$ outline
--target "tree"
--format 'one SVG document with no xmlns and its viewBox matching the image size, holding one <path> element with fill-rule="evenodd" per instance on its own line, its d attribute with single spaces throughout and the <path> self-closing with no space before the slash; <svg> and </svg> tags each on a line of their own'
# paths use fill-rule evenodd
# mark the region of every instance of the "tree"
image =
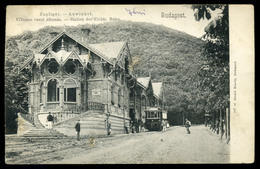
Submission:
<svg viewBox="0 0 260 169">
<path fill-rule="evenodd" d="M 204 95 L 204 101 L 208 104 L 204 107 L 206 111 L 214 111 L 214 110 L 229 106 L 229 38 L 228 5 L 193 5 L 192 8 L 195 12 L 194 15 L 196 20 L 198 21 L 201 19 L 211 19 L 211 13 L 216 10 L 220 11 L 217 17 L 212 20 L 204 29 L 205 33 L 202 37 L 203 40 L 207 42 L 203 50 L 203 55 L 206 60 L 205 64 L 201 67 L 198 73 L 200 77 L 197 83 L 202 90 L 202 95 Z"/>
<path fill-rule="evenodd" d="M 17 122 L 16 120 L 18 111 L 19 112 L 24 113 L 23 110 L 27 110 L 28 104 L 28 89 L 26 85 L 28 81 L 29 78 L 26 76 L 29 76 L 25 73 L 18 74 L 16 65 L 15 64 L 7 60 L 5 66 L 5 126 L 6 128 L 5 133 L 7 134 L 16 133 L 17 129 Z"/>
</svg>

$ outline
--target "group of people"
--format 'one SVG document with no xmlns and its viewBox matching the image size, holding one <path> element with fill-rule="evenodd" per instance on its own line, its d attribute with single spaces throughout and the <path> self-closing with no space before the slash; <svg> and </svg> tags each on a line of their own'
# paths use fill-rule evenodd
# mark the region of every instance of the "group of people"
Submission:
<svg viewBox="0 0 260 169">
<path fill-rule="evenodd" d="M 133 133 L 138 133 L 142 131 L 145 131 L 145 124 L 141 121 L 143 120 L 138 119 L 140 120 L 134 119 L 136 120 L 131 120 L 130 122 L 130 126 L 126 126 L 129 127 L 130 127 L 130 131 Z"/>
<path fill-rule="evenodd" d="M 218 135 L 220 131 L 221 133 L 221 137 L 222 139 L 224 132 L 225 134 L 225 130 L 226 124 L 225 126 L 225 121 L 224 119 L 220 120 L 221 119 L 216 119 L 215 122 L 215 124 L 213 120 L 207 123 L 210 124 L 210 130 L 212 130 L 215 134 L 215 131 Z"/>
<path fill-rule="evenodd" d="M 79 142 L 80 138 L 80 121 L 79 119 L 75 126 L 75 129 L 77 133 L 77 139 Z M 107 135 L 110 135 L 111 133 L 111 129 L 112 131 L 111 126 L 111 125 L 109 122 L 107 129 Z"/>
<path fill-rule="evenodd" d="M 47 117 L 47 129 L 52 129 L 53 119 L 53 117 L 49 111 L 49 115 Z M 77 140 L 80 140 L 80 120 L 78 120 L 75 126 L 75 129 L 77 133 L 77 137 L 76 135 Z M 191 123 L 187 118 L 185 124 L 185 125 L 187 132 L 187 134 L 190 134 L 190 130 L 189 129 L 191 125 Z M 162 131 L 166 131 L 166 122 L 164 121 L 163 120 L 161 124 L 162 128 Z M 111 124 L 108 124 L 107 129 L 107 135 L 110 135 L 111 133 L 112 127 L 111 129 Z"/>
<path fill-rule="evenodd" d="M 75 126 L 75 129 L 77 133 L 77 139 L 79 142 L 80 138 L 80 121 L 79 119 Z M 111 133 L 112 127 L 111 129 L 111 124 L 109 123 L 107 127 L 107 135 L 110 135 Z"/>
</svg>

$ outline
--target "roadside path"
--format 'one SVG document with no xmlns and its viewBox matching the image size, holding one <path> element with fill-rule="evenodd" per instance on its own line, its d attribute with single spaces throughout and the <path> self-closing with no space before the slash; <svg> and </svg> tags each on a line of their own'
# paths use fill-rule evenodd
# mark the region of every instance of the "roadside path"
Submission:
<svg viewBox="0 0 260 169">
<path fill-rule="evenodd" d="M 192 134 L 186 134 L 186 131 L 184 127 L 175 126 L 167 129 L 167 132 L 148 132 L 132 134 L 121 134 L 110 137 L 98 138 L 95 139 L 95 143 L 93 145 L 90 139 L 81 139 L 81 141 L 77 141 L 73 138 L 69 138 L 63 139 L 34 141 L 30 147 L 33 151 L 39 149 L 37 154 L 31 152 L 32 156 L 24 156 L 23 153 L 7 160 L 8 163 L 19 164 L 130 164 L 175 163 L 227 163 L 229 160 L 229 146 L 225 140 L 221 140 L 217 134 L 212 132 L 207 128 L 202 125 L 200 126 L 192 126 L 190 129 Z M 9 143 L 8 150 L 10 151 L 13 144 Z M 18 146 L 15 146 L 17 150 L 21 151 Z M 27 142 L 24 144 L 28 146 L 31 144 Z M 39 148 L 33 149 L 35 144 Z M 52 149 L 48 148 L 52 145 Z"/>
</svg>

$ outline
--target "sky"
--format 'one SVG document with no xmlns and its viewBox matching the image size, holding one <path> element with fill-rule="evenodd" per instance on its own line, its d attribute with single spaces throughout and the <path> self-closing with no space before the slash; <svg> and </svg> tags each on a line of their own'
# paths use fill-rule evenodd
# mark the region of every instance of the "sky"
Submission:
<svg viewBox="0 0 260 169">
<path fill-rule="evenodd" d="M 75 26 L 88 23 L 89 24 L 99 24 L 101 23 L 121 21 L 146 22 L 165 26 L 200 38 L 204 33 L 204 28 L 211 20 L 207 20 L 195 21 L 194 12 L 190 7 L 190 5 L 66 5 L 42 5 L 40 6 L 7 6 L 6 23 L 6 36 L 12 36 L 20 34 L 26 31 L 36 31 L 46 26 Z M 217 15 L 214 13 L 213 18 Z"/>
</svg>

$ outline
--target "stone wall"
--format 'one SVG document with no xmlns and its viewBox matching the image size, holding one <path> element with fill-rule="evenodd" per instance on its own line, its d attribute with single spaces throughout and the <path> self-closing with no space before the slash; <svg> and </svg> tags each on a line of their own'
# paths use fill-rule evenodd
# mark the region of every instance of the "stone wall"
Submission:
<svg viewBox="0 0 260 169">
<path fill-rule="evenodd" d="M 18 124 L 17 135 L 19 136 L 24 134 L 32 129 L 35 129 L 35 126 L 31 124 L 21 117 L 20 113 L 18 113 Z"/>
</svg>

